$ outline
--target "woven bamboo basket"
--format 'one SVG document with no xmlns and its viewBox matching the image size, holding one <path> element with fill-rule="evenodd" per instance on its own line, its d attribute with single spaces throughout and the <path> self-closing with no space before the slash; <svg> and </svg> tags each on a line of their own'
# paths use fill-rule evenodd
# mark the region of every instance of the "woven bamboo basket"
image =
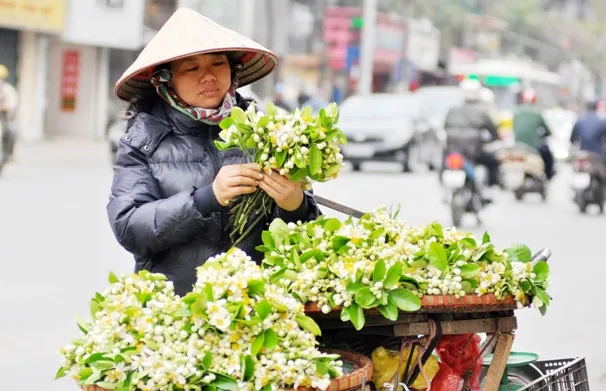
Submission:
<svg viewBox="0 0 606 391">
<path fill-rule="evenodd" d="M 373 370 L 372 361 L 367 357 L 358 353 L 348 351 L 329 349 L 322 349 L 323 353 L 338 354 L 341 356 L 340 360 L 353 364 L 353 372 L 344 374 L 343 378 L 337 379 L 333 379 L 329 387 L 326 391 L 353 391 L 362 390 L 362 383 L 368 384 L 372 380 Z M 81 386 L 82 391 L 110 391 L 94 385 Z M 316 391 L 315 389 L 306 387 L 300 387 L 295 390 L 291 389 L 287 389 L 282 391 Z"/>
<path fill-rule="evenodd" d="M 500 300 L 496 298 L 493 294 L 486 294 L 481 296 L 475 295 L 468 295 L 458 298 L 453 295 L 425 295 L 421 300 L 422 306 L 419 310 L 411 313 L 466 313 L 481 312 L 504 311 L 518 309 L 514 296 L 507 296 Z M 323 314 L 316 302 L 310 302 L 305 305 L 305 311 L 309 316 L 313 317 L 317 316 L 325 318 L 339 318 L 341 307 L 336 308 L 329 314 Z M 367 314 L 374 315 L 379 314 L 378 309 L 370 309 L 363 311 Z M 530 302 L 527 297 L 527 304 Z"/>
</svg>

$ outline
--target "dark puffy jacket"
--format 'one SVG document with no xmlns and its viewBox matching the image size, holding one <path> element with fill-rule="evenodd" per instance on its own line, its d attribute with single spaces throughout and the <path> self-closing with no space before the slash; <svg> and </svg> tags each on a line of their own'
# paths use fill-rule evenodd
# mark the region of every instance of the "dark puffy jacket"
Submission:
<svg viewBox="0 0 606 391">
<path fill-rule="evenodd" d="M 201 265 L 210 257 L 228 250 L 232 245 L 226 225 L 228 217 L 227 210 L 218 203 L 211 190 L 212 183 L 221 166 L 248 162 L 246 158 L 239 150 L 218 151 L 213 144 L 221 128 L 196 121 L 174 109 L 160 99 L 149 113 L 139 113 L 129 124 L 128 130 L 119 144 L 114 170 L 114 177 L 107 212 L 112 229 L 119 243 L 136 257 L 135 272 L 143 269 L 164 274 L 174 283 L 176 293 L 182 295 L 191 290 L 196 278 L 196 268 Z M 300 220 L 305 221 L 316 218 L 320 212 L 311 193 L 306 193 L 304 201 L 299 210 L 288 212 L 276 207 L 271 219 L 279 217 L 288 222 Z M 267 228 L 269 221 L 263 221 L 255 231 L 239 246 L 259 263 L 262 255 L 253 249 L 260 244 L 262 230 Z M 239 97 L 239 104 L 244 110 L 249 102 Z"/>
</svg>

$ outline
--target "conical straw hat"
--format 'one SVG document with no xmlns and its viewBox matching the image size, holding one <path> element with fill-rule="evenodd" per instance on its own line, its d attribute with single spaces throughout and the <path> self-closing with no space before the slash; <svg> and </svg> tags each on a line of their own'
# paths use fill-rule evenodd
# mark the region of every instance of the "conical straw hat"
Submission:
<svg viewBox="0 0 606 391">
<path fill-rule="evenodd" d="M 155 66 L 177 59 L 197 54 L 220 52 L 232 52 L 235 59 L 239 59 L 242 63 L 242 68 L 239 72 L 239 86 L 247 85 L 264 77 L 273 71 L 277 66 L 278 60 L 276 55 L 256 42 L 218 24 L 212 20 L 188 8 L 179 8 L 163 26 L 144 49 L 135 61 L 124 73 L 116 84 L 114 91 L 117 97 L 125 101 L 129 101 L 135 97 L 142 96 L 155 91 L 149 80 Z"/>
</svg>

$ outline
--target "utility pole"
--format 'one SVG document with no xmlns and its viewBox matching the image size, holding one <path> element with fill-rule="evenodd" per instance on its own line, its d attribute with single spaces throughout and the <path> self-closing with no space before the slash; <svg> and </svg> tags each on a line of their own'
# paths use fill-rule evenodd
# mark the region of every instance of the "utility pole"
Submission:
<svg viewBox="0 0 606 391">
<path fill-rule="evenodd" d="M 358 94 L 368 94 L 372 93 L 373 73 L 373 65 L 376 42 L 376 32 L 377 6 L 378 0 L 363 0 L 363 23 L 361 39 L 360 65 L 361 75 L 358 84 Z"/>
</svg>

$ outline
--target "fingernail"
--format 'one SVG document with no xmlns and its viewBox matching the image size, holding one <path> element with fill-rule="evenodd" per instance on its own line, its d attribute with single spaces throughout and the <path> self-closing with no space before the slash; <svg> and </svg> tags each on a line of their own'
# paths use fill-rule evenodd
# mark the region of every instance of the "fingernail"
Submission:
<svg viewBox="0 0 606 391">
<path fill-rule="evenodd" d="M 263 179 L 263 175 L 262 174 L 258 174 L 257 177 L 259 179 Z"/>
</svg>

